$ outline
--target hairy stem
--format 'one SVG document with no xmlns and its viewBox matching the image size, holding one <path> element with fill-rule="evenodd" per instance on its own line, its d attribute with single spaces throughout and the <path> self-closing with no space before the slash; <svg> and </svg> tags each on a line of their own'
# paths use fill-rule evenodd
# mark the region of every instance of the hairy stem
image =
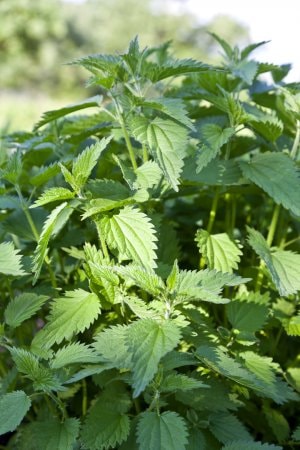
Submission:
<svg viewBox="0 0 300 450">
<path fill-rule="evenodd" d="M 126 144 L 129 154 L 132 166 L 135 171 L 138 167 L 137 164 L 134 152 L 130 139 L 129 135 L 126 129 L 125 123 L 123 118 L 121 115 L 120 122 L 121 127 L 125 140 Z"/>
</svg>

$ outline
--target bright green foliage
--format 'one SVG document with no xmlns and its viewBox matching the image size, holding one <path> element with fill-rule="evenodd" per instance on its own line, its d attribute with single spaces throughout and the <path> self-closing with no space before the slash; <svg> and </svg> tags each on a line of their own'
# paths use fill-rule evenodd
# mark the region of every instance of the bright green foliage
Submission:
<svg viewBox="0 0 300 450">
<path fill-rule="evenodd" d="M 236 129 L 230 127 L 223 129 L 218 125 L 213 123 L 203 125 L 200 130 L 200 137 L 202 144 L 199 152 L 197 156 L 197 172 L 199 172 L 213 159 L 218 155 L 223 145 L 227 143 L 234 134 Z"/>
<path fill-rule="evenodd" d="M 200 251 L 203 255 L 210 269 L 215 269 L 219 271 L 232 273 L 233 269 L 237 269 L 242 253 L 240 249 L 236 243 L 232 241 L 227 233 L 213 234 L 215 235 L 210 234 L 205 230 L 198 230 L 196 238 Z"/>
<path fill-rule="evenodd" d="M 178 328 L 174 323 L 167 321 L 160 324 L 150 319 L 145 319 L 136 322 L 131 325 L 126 336 L 126 344 L 132 356 L 133 384 L 134 389 L 133 394 L 134 397 L 138 396 L 152 379 L 158 368 L 158 364 L 161 358 L 167 353 L 176 347 L 180 339 L 180 332 Z"/>
<path fill-rule="evenodd" d="M 144 118 L 140 117 L 136 117 L 131 122 L 131 127 L 134 137 L 148 146 L 153 156 L 166 178 L 173 188 L 174 190 L 178 190 L 179 177 L 181 173 L 183 165 L 183 159 L 185 156 L 185 148 L 187 144 L 187 130 L 173 121 L 156 118 L 151 122 Z"/>
<path fill-rule="evenodd" d="M 157 247 L 156 244 L 157 238 L 155 234 L 155 230 L 149 218 L 143 213 L 137 209 L 132 207 L 126 206 L 119 213 L 112 216 L 103 218 L 99 222 L 100 233 L 105 236 L 108 246 L 118 251 L 118 257 L 120 261 L 131 259 L 142 264 L 146 267 L 157 267 L 155 262 L 156 256 L 155 251 Z"/>
<path fill-rule="evenodd" d="M 38 295 L 31 293 L 24 293 L 14 298 L 7 306 L 4 313 L 5 318 L 5 322 L 11 327 L 15 328 L 19 326 L 22 322 L 28 319 L 36 313 L 42 306 L 47 300 L 47 296 L 42 295 Z"/>
<path fill-rule="evenodd" d="M 16 430 L 5 445 L 8 449 L 59 450 L 111 450 L 247 450 L 296 448 L 299 441 L 300 359 L 298 342 L 300 334 L 299 295 L 300 287 L 299 193 L 300 90 L 299 83 L 284 83 L 289 67 L 253 61 L 251 54 L 263 42 L 240 49 L 213 35 L 224 51 L 224 61 L 216 68 L 191 59 L 175 60 L 169 43 L 142 49 L 136 37 L 123 54 L 87 56 L 75 62 L 90 71 L 93 90 L 101 90 L 101 98 L 97 96 L 45 114 L 34 130 L 4 137 L 0 159 L 0 272 L 1 277 L 0 315 L 0 431 Z M 268 84 L 261 75 L 268 73 Z"/>
<path fill-rule="evenodd" d="M 30 398 L 22 391 L 15 391 L 0 397 L 0 435 L 4 434 L 10 431 L 14 431 L 23 419 L 29 409 L 31 405 Z"/>
<path fill-rule="evenodd" d="M 297 173 L 297 169 L 290 157 L 284 154 L 268 153 L 256 155 L 249 163 L 240 162 L 240 166 L 245 177 L 259 186 L 273 198 L 275 202 L 281 204 L 293 213 L 298 216 L 300 215 L 300 191 L 299 174 Z"/>
<path fill-rule="evenodd" d="M 20 276 L 25 275 L 25 272 L 22 267 L 21 257 L 19 254 L 19 250 L 15 250 L 13 244 L 9 242 L 5 243 L 0 243 L 0 273 L 5 275 Z"/>
<path fill-rule="evenodd" d="M 98 316 L 100 312 L 100 304 L 97 296 L 94 294 L 81 289 L 66 292 L 64 297 L 56 299 L 51 305 L 51 310 L 48 323 L 36 336 L 34 340 L 34 344 L 48 348 L 52 346 L 55 342 L 58 343 L 62 342 L 64 339 L 69 340 L 76 334 L 82 332 L 91 325 Z"/>
<path fill-rule="evenodd" d="M 258 231 L 248 228 L 249 236 L 248 240 L 250 245 L 265 263 L 269 271 L 273 281 L 280 294 L 284 296 L 296 293 L 300 288 L 300 255 L 289 251 L 278 250 L 272 251 L 263 237 Z"/>
<path fill-rule="evenodd" d="M 176 412 L 166 411 L 160 415 L 154 412 L 145 412 L 140 416 L 137 431 L 137 438 L 140 450 L 154 450 L 158 449 L 165 450 L 184 450 L 187 442 L 187 432 L 185 422 Z"/>
</svg>

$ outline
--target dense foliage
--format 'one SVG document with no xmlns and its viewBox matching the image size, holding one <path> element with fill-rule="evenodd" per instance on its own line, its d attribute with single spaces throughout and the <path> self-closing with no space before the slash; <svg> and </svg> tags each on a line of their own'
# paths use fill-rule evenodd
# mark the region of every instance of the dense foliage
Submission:
<svg viewBox="0 0 300 450">
<path fill-rule="evenodd" d="M 293 449 L 300 445 L 299 401 L 300 381 L 299 351 L 300 321 L 299 309 L 300 271 L 299 239 L 300 193 L 298 154 L 300 135 L 300 85 L 283 83 L 288 67 L 256 62 L 251 54 L 261 43 L 238 50 L 215 36 L 224 51 L 224 64 L 216 68 L 191 59 L 177 60 L 170 55 L 168 44 L 141 50 L 135 38 L 124 55 L 91 55 L 74 62 L 92 72 L 90 83 L 106 93 L 43 115 L 32 133 L 16 133 L 5 140 L 0 158 L 1 170 L 0 275 L 1 279 L 0 432 L 9 439 L 6 449 L 52 450 L 85 449 L 156 450 L 218 450 Z M 81 112 L 92 107 L 88 116 Z"/>
</svg>

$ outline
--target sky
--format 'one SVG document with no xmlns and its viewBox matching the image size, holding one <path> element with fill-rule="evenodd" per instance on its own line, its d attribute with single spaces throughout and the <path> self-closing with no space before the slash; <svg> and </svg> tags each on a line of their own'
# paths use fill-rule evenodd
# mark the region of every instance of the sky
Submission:
<svg viewBox="0 0 300 450">
<path fill-rule="evenodd" d="M 184 0 L 185 5 L 199 17 L 199 21 L 204 24 L 209 21 L 215 16 L 221 14 L 231 16 L 238 20 L 241 24 L 245 24 L 249 30 L 251 42 L 272 41 L 261 47 L 253 54 L 256 59 L 266 62 L 280 64 L 291 63 L 293 67 L 286 81 L 300 81 L 300 3 L 296 0 L 285 0 L 281 1 L 259 0 Z M 222 36 L 222 30 L 220 30 L 220 36 Z"/>
</svg>

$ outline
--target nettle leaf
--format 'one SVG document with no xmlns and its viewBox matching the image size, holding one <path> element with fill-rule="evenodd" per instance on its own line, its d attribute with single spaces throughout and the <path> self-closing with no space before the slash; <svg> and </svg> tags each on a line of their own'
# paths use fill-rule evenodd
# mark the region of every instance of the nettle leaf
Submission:
<svg viewBox="0 0 300 450">
<path fill-rule="evenodd" d="M 39 277 L 44 260 L 47 255 L 48 249 L 48 245 L 50 238 L 58 233 L 57 224 L 59 224 L 61 229 L 67 221 L 73 211 L 71 208 L 67 208 L 67 203 L 65 202 L 55 208 L 50 214 L 44 224 L 42 232 L 39 239 L 38 244 L 34 253 L 33 265 L 32 269 L 34 273 L 33 284 L 35 284 Z"/>
<path fill-rule="evenodd" d="M 163 176 L 161 169 L 155 161 L 147 161 L 136 169 L 135 173 L 136 175 L 136 179 L 133 184 L 133 187 L 140 189 L 147 189 L 151 188 L 159 183 Z"/>
<path fill-rule="evenodd" d="M 4 395 L 0 397 L 0 435 L 10 432 L 14 431 L 21 422 L 29 409 L 31 405 L 31 401 L 29 397 L 22 391 L 15 391 Z"/>
<path fill-rule="evenodd" d="M 164 114 L 170 117 L 178 122 L 194 131 L 194 126 L 191 120 L 188 116 L 188 114 L 183 100 L 175 98 L 148 98 L 142 102 L 142 106 L 160 111 Z"/>
<path fill-rule="evenodd" d="M 57 298 L 52 303 L 49 321 L 44 328 L 37 333 L 33 341 L 34 345 L 38 345 L 42 347 L 49 348 L 55 343 L 61 343 L 64 339 L 69 340 L 75 335 L 82 332 L 89 327 L 97 318 L 100 313 L 100 303 L 96 294 L 88 292 L 82 289 L 77 289 L 73 291 L 67 291 L 64 297 Z"/>
<path fill-rule="evenodd" d="M 159 415 L 155 412 L 148 411 L 140 414 L 137 429 L 137 439 L 139 446 L 139 450 L 184 450 L 187 444 L 187 431 L 186 424 L 183 418 L 176 413 L 177 412 L 166 411 Z"/>
<path fill-rule="evenodd" d="M 88 181 L 87 187 L 88 191 L 92 194 L 94 198 L 108 199 L 118 201 L 123 200 L 127 198 L 131 195 L 130 190 L 120 182 L 115 180 L 105 179 L 95 179 Z"/>
<path fill-rule="evenodd" d="M 282 322 L 283 325 L 286 332 L 289 336 L 300 336 L 300 314 L 296 315 L 298 316 L 294 316 L 289 319 L 284 319 Z"/>
<path fill-rule="evenodd" d="M 141 393 L 153 378 L 158 369 L 158 365 L 161 358 L 176 347 L 179 342 L 181 336 L 179 328 L 172 321 L 167 321 L 160 323 L 150 319 L 145 319 L 137 321 L 130 325 L 126 334 L 126 344 L 132 357 L 133 386 L 134 388 L 133 396 L 136 397 Z"/>
<path fill-rule="evenodd" d="M 30 206 L 30 208 L 34 208 L 40 206 L 53 202 L 58 201 L 70 199 L 74 197 L 75 193 L 66 188 L 60 187 L 54 187 L 45 191 L 34 204 Z"/>
<path fill-rule="evenodd" d="M 99 106 L 102 100 L 102 97 L 97 95 L 93 97 L 89 98 L 77 103 L 61 108 L 57 110 L 52 110 L 44 113 L 42 117 L 39 122 L 35 125 L 34 129 L 36 130 L 46 124 L 52 121 L 56 120 L 69 114 L 73 112 L 92 107 L 96 107 Z"/>
<path fill-rule="evenodd" d="M 50 418 L 43 421 L 39 420 L 31 423 L 22 430 L 22 441 L 21 446 L 22 450 L 29 448 L 32 450 L 72 450 L 79 434 L 79 429 L 80 423 L 78 419 L 74 418 L 68 418 L 62 421 L 57 418 Z"/>
<path fill-rule="evenodd" d="M 250 60 L 243 60 L 234 65 L 232 69 L 232 73 L 236 76 L 242 79 L 246 84 L 251 85 L 253 82 L 258 70 L 259 65 L 256 61 Z"/>
<path fill-rule="evenodd" d="M 201 126 L 199 135 L 201 143 L 200 149 L 197 153 L 196 161 L 197 163 L 197 167 L 196 172 L 198 173 L 212 160 L 218 155 L 220 151 L 224 144 L 228 143 L 230 139 L 235 133 L 235 128 L 223 128 L 216 124 L 212 123 L 209 123 Z"/>
<path fill-rule="evenodd" d="M 247 228 L 249 235 L 248 241 L 251 246 L 264 262 L 269 270 L 272 279 L 281 296 L 287 296 L 291 294 L 295 294 L 300 288 L 300 255 L 290 251 L 280 250 L 271 250 L 261 233 L 248 227 Z"/>
<path fill-rule="evenodd" d="M 279 411 L 271 408 L 266 405 L 263 408 L 263 412 L 271 429 L 277 440 L 281 443 L 287 440 L 290 434 L 290 428 L 288 423 L 286 419 L 283 414 Z"/>
<path fill-rule="evenodd" d="M 98 450 L 114 448 L 127 439 L 130 429 L 130 421 L 128 415 L 126 414 L 130 407 L 131 403 L 129 395 L 122 386 L 114 384 L 110 390 L 108 389 L 98 397 L 97 401 L 93 404 L 89 411 L 88 415 L 82 427 L 81 437 L 84 447 L 90 450 Z"/>
<path fill-rule="evenodd" d="M 53 391 L 59 391 L 64 390 L 59 381 L 56 377 L 54 373 L 48 368 L 42 365 L 34 354 L 26 350 L 20 348 L 12 347 L 10 351 L 12 358 L 16 365 L 18 371 L 26 375 L 29 379 L 33 381 L 33 386 L 35 390 L 40 391 L 48 392 Z"/>
<path fill-rule="evenodd" d="M 22 276 L 27 274 L 22 267 L 22 258 L 19 254 L 19 250 L 15 250 L 13 243 L 9 242 L 5 242 L 0 244 L 0 273 L 7 275 L 18 276 Z"/>
<path fill-rule="evenodd" d="M 127 368 L 131 367 L 131 355 L 129 354 L 127 346 L 125 341 L 128 328 L 128 326 L 123 325 L 116 325 L 111 327 L 107 328 L 103 331 L 95 336 L 95 341 L 92 345 L 98 354 L 102 356 L 103 361 L 112 363 L 114 367 L 121 369 Z"/>
<path fill-rule="evenodd" d="M 263 304 L 258 304 L 250 301 L 244 300 L 235 300 L 226 305 L 226 310 L 228 319 L 234 329 L 238 330 L 244 333 L 254 333 L 262 328 L 267 319 L 268 315 L 268 306 Z"/>
<path fill-rule="evenodd" d="M 126 206 L 118 213 L 109 218 L 108 216 L 98 221 L 99 227 L 109 247 L 118 250 L 119 258 L 121 260 L 131 259 L 141 264 L 145 267 L 156 267 L 156 256 L 155 251 L 157 247 L 156 244 L 157 238 L 155 234 L 155 229 L 151 222 L 149 217 L 136 208 L 130 206 Z"/>
<path fill-rule="evenodd" d="M 281 153 L 275 153 L 265 152 L 267 153 L 255 155 L 250 162 L 240 162 L 240 166 L 244 176 L 260 187 L 269 194 L 272 199 L 277 203 L 281 204 L 295 215 L 300 216 L 300 182 L 299 173 L 293 161 L 288 155 Z"/>
<path fill-rule="evenodd" d="M 297 441 L 300 441 L 300 424 L 293 433 L 292 438 Z"/>
<path fill-rule="evenodd" d="M 209 386 L 199 380 L 189 377 L 185 375 L 173 372 L 175 373 L 170 373 L 166 375 L 159 387 L 160 392 L 174 392 L 178 390 L 182 391 L 186 391 L 201 388 L 208 388 Z"/>
<path fill-rule="evenodd" d="M 111 211 L 115 209 L 120 208 L 128 204 L 132 203 L 136 203 L 136 201 L 132 198 L 121 200 L 118 201 L 104 198 L 98 198 L 100 199 L 95 199 L 91 200 L 84 205 L 84 207 L 86 211 L 82 216 L 82 220 L 84 220 L 94 215 L 97 215 L 101 213 Z"/>
<path fill-rule="evenodd" d="M 217 271 L 232 273 L 233 269 L 237 269 L 240 261 L 240 256 L 242 253 L 235 241 L 231 240 L 227 233 L 222 233 L 213 235 L 204 230 L 198 230 L 196 236 L 196 242 L 209 268 L 219 270 Z"/>
<path fill-rule="evenodd" d="M 183 160 L 186 155 L 187 137 L 187 132 L 186 128 L 171 120 L 167 120 L 157 117 L 151 121 L 143 117 L 136 117 L 131 120 L 130 126 L 133 136 L 142 143 L 148 145 L 153 156 L 166 178 L 176 192 L 178 190 L 179 178 L 184 164 Z"/>
<path fill-rule="evenodd" d="M 53 358 L 50 362 L 50 367 L 54 369 L 58 369 L 66 366 L 71 364 L 94 363 L 99 363 L 99 358 L 96 354 L 94 350 L 90 347 L 78 342 L 75 342 L 61 348 L 55 353 Z"/>
<path fill-rule="evenodd" d="M 251 441 L 252 437 L 245 427 L 234 415 L 227 412 L 217 412 L 210 415 L 209 420 L 210 423 L 209 428 L 212 433 L 220 442 L 224 444 L 233 440 L 240 440 Z"/>
<path fill-rule="evenodd" d="M 114 267 L 114 270 L 123 277 L 125 281 L 129 279 L 133 281 L 135 285 L 139 286 L 139 287 L 152 295 L 157 296 L 166 288 L 161 278 L 152 270 L 147 270 L 142 267 L 133 265 L 127 265 L 129 266 L 118 267 Z"/>
<path fill-rule="evenodd" d="M 180 271 L 176 283 L 174 290 L 179 298 L 182 297 L 182 300 L 199 300 L 217 303 L 228 303 L 230 300 L 220 297 L 221 290 L 226 286 L 235 286 L 249 281 L 249 279 L 244 278 L 228 273 L 224 273 L 206 269 L 201 271 Z"/>
<path fill-rule="evenodd" d="M 265 443 L 249 441 L 242 441 L 238 441 L 228 442 L 224 447 L 223 445 L 222 450 L 282 450 L 284 449 L 280 446 Z"/>
<path fill-rule="evenodd" d="M 157 66 L 153 66 L 156 68 L 152 72 L 148 74 L 149 79 L 154 82 L 160 81 L 170 77 L 192 73 L 198 73 L 204 71 L 210 70 L 213 68 L 208 65 L 198 61 L 191 59 L 175 59 L 163 65 Z"/>
<path fill-rule="evenodd" d="M 101 154 L 110 142 L 112 138 L 110 137 L 101 139 L 100 141 L 84 150 L 73 162 L 72 169 L 72 174 L 76 181 L 77 186 L 80 188 L 85 184 L 91 173 L 93 169 L 96 165 Z"/>
<path fill-rule="evenodd" d="M 182 178 L 193 182 L 200 183 L 213 186 L 216 185 L 220 185 L 224 186 L 229 185 L 239 185 L 243 183 L 244 179 L 240 168 L 238 164 L 234 159 L 226 160 L 220 160 L 216 158 L 208 163 L 208 164 L 200 173 L 196 173 L 196 158 L 190 156 L 186 161 L 182 174 Z"/>
<path fill-rule="evenodd" d="M 7 306 L 4 313 L 5 321 L 10 327 L 14 328 L 18 327 L 21 323 L 34 315 L 44 304 L 47 301 L 48 297 L 43 295 L 37 295 L 33 293 L 24 293 L 14 298 Z"/>
</svg>

